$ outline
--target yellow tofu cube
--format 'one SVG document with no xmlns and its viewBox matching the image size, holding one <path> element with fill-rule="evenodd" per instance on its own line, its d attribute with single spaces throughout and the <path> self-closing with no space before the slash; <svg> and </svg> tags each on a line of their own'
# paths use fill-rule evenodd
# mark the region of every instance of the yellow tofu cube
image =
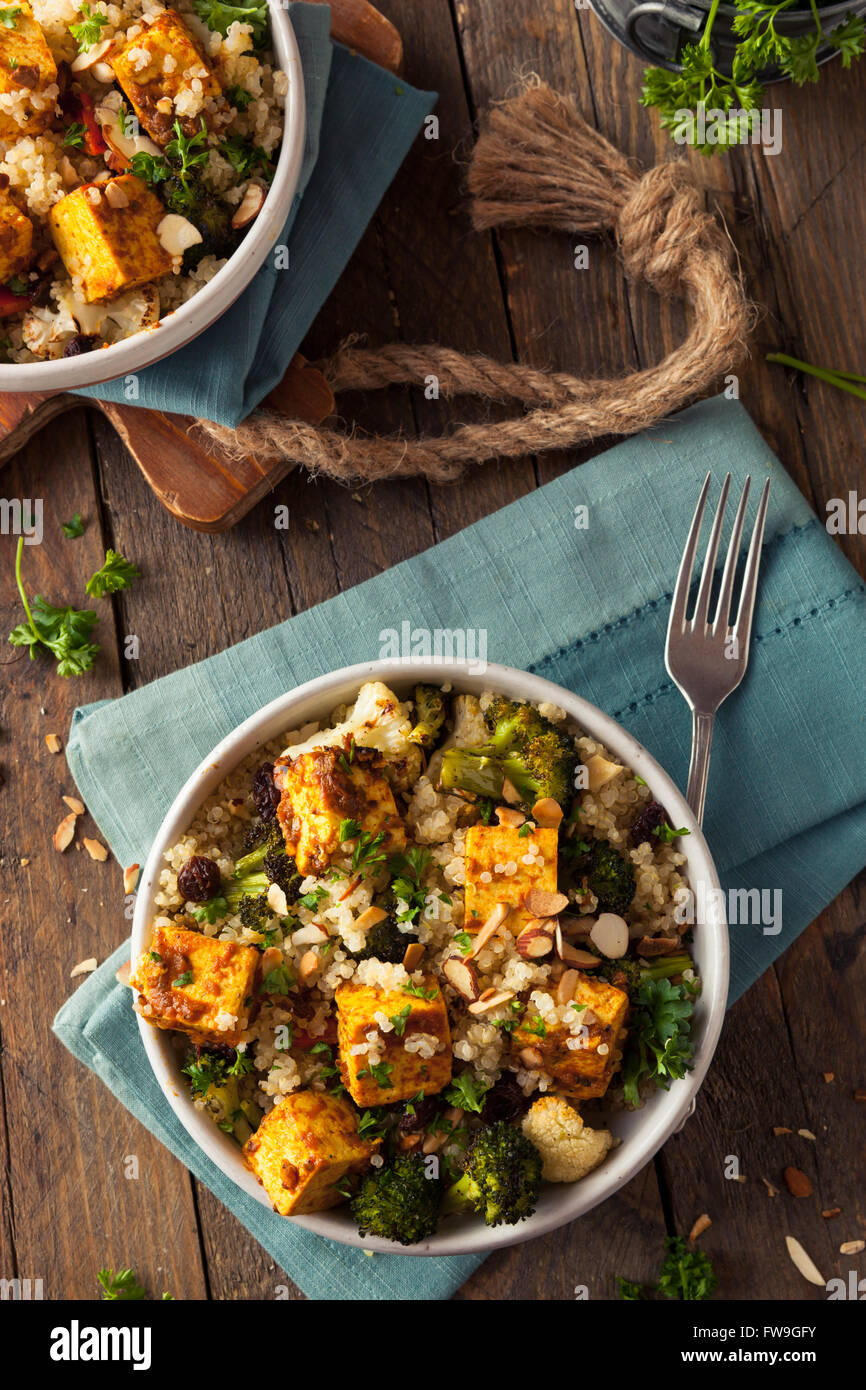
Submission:
<svg viewBox="0 0 866 1390">
<path fill-rule="evenodd" d="M 152 25 L 129 41 L 121 50 L 107 57 L 121 87 L 131 103 L 143 128 L 159 145 L 164 146 L 172 139 L 175 120 L 179 119 L 185 134 L 190 137 L 200 130 L 202 118 L 209 127 L 214 108 L 206 103 L 222 100 L 222 88 L 200 46 L 177 13 L 167 8 Z"/>
<path fill-rule="evenodd" d="M 375 850 L 376 856 L 403 851 L 406 843 L 405 832 L 397 810 L 392 789 L 383 772 L 384 762 L 380 754 L 372 749 L 354 748 L 350 760 L 342 747 L 327 747 L 302 754 L 294 758 L 284 755 L 275 765 L 275 783 L 282 791 L 278 814 L 288 852 L 295 856 L 300 873 L 318 875 L 327 870 L 333 855 L 341 849 L 340 828 L 345 820 L 354 820 L 371 840 L 381 833 L 384 839 Z"/>
<path fill-rule="evenodd" d="M 147 1021 L 158 1028 L 183 1032 L 200 1044 L 216 1043 L 235 1047 L 248 1025 L 250 1008 L 255 998 L 257 970 L 261 956 L 255 948 L 208 937 L 199 932 L 170 926 L 155 928 L 150 950 L 142 954 L 130 979 L 130 985 L 140 993 L 140 1011 Z"/>
<path fill-rule="evenodd" d="M 358 1106 L 377 1106 L 408 1098 L 423 1091 L 425 1096 L 438 1093 L 451 1080 L 452 1066 L 451 1040 L 446 1005 L 436 979 L 432 975 L 424 978 L 422 985 L 411 988 L 423 990 L 423 997 L 404 988 L 386 988 L 350 980 L 337 989 L 339 1065 L 344 1085 Z M 367 1045 L 367 1032 L 379 1033 L 378 1061 L 371 1063 L 369 1052 L 355 1053 L 352 1048 Z M 384 1032 L 375 1017 L 380 1013 L 396 1024 L 392 1030 Z"/>
<path fill-rule="evenodd" d="M 83 300 L 88 303 L 109 299 L 123 291 L 136 288 L 171 273 L 173 260 L 158 238 L 157 227 L 166 214 L 164 206 L 142 181 L 132 174 L 122 174 L 110 182 L 124 196 L 125 204 L 117 208 L 105 196 L 106 185 L 85 185 L 68 194 L 52 206 L 48 215 L 50 229 L 57 249 L 69 274 L 81 280 Z"/>
<path fill-rule="evenodd" d="M 545 1071 L 554 1078 L 557 1090 L 570 1097 L 588 1099 L 604 1095 L 618 1066 L 623 1044 L 629 1000 L 627 993 L 604 981 L 580 972 L 573 998 L 583 1009 L 580 1016 L 582 1025 L 581 1032 L 577 1035 L 564 1024 L 548 1025 L 544 1037 L 531 1030 L 536 1021 L 530 1005 L 512 1036 L 512 1061 L 518 1066 Z M 533 1063 L 522 1055 L 527 1048 L 541 1055 L 542 1064 Z M 577 1048 L 569 1048 L 568 1043 L 577 1039 L 580 1044 Z"/>
<path fill-rule="evenodd" d="M 243 1147 L 244 1161 L 265 1189 L 276 1211 L 285 1216 L 324 1210 L 346 1199 L 336 1188 L 347 1173 L 364 1170 L 380 1141 L 369 1142 L 359 1138 L 355 1113 L 346 1100 L 318 1092 L 301 1089 L 278 1102 Z"/>
<path fill-rule="evenodd" d="M 22 213 L 10 198 L 0 198 L 0 282 L 6 282 L 29 264 L 32 251 L 33 227 L 29 219 Z"/>
<path fill-rule="evenodd" d="M 498 902 L 506 902 L 513 910 L 506 924 L 515 937 L 535 915 L 522 905 L 526 894 L 534 889 L 557 892 L 558 829 L 537 827 L 531 834 L 521 837 L 516 827 L 477 824 L 469 828 L 466 835 L 465 870 L 465 929 L 470 933 L 478 929 Z M 516 870 L 510 874 L 503 871 L 510 864 L 516 864 Z M 524 857 L 535 861 L 525 865 Z"/>
<path fill-rule="evenodd" d="M 53 117 L 56 98 L 58 94 L 56 65 L 42 30 L 26 0 L 16 0 L 16 4 L 0 6 L 0 94 L 16 96 L 14 110 L 0 110 L 0 140 L 10 141 L 27 134 L 36 134 L 46 129 Z M 1 18 L 4 11 L 11 11 L 6 21 Z"/>
</svg>

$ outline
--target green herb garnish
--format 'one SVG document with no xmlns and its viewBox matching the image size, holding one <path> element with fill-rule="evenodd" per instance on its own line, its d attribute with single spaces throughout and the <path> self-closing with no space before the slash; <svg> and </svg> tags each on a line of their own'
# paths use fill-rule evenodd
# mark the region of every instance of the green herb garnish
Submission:
<svg viewBox="0 0 866 1390">
<path fill-rule="evenodd" d="M 84 53 L 100 41 L 101 31 L 109 22 L 106 16 L 92 10 L 90 4 L 82 3 L 78 12 L 83 16 L 82 23 L 69 25 L 69 31 L 78 44 L 79 53 Z"/>
<path fill-rule="evenodd" d="M 111 549 L 107 549 L 104 563 L 101 568 L 92 575 L 85 586 L 87 594 L 92 597 L 101 598 L 108 594 L 128 589 L 134 580 L 140 577 L 140 571 L 119 553 Z"/>
</svg>

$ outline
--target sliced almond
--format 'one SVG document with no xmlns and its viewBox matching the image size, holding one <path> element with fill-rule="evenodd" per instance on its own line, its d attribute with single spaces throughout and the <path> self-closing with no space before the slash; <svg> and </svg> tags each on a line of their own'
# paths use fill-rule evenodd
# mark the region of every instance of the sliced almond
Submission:
<svg viewBox="0 0 866 1390">
<path fill-rule="evenodd" d="M 696 1241 L 700 1235 L 712 1225 L 712 1221 L 708 1214 L 704 1213 L 696 1219 L 690 1231 L 688 1238 L 690 1242 Z"/>
<path fill-rule="evenodd" d="M 268 947 L 262 954 L 259 962 L 261 977 L 263 980 L 273 970 L 278 968 L 283 962 L 283 954 L 279 947 Z"/>
<path fill-rule="evenodd" d="M 63 155 L 60 162 L 60 170 L 63 183 L 65 187 L 72 188 L 78 185 L 81 181 L 77 172 L 71 161 L 67 155 Z"/>
<path fill-rule="evenodd" d="M 233 229 L 238 230 L 247 226 L 258 216 L 265 200 L 264 190 L 257 184 L 250 184 L 246 190 L 242 199 L 231 219 L 231 225 Z"/>
<path fill-rule="evenodd" d="M 764 1177 L 761 1178 L 767 1190 L 768 1194 L 771 1198 L 778 1195 L 779 1189 L 776 1187 L 768 1180 Z"/>
<path fill-rule="evenodd" d="M 529 1069 L 538 1069 L 543 1066 L 544 1060 L 543 1055 L 538 1049 L 531 1047 L 527 1047 L 522 1049 L 519 1055 L 525 1066 Z"/>
<path fill-rule="evenodd" d="M 302 946 L 309 946 L 322 944 L 329 939 L 327 931 L 316 924 L 311 924 L 293 932 L 292 939 L 293 945 Z"/>
<path fill-rule="evenodd" d="M 497 818 L 499 824 L 513 828 L 519 828 L 525 821 L 525 817 L 522 812 L 512 807 L 504 806 L 498 806 L 495 811 Z"/>
<path fill-rule="evenodd" d="M 562 808 L 557 801 L 549 797 L 545 797 L 536 802 L 532 809 L 533 818 L 539 826 L 549 828 L 556 828 L 560 825 L 564 814 Z"/>
<path fill-rule="evenodd" d="M 73 840 L 75 833 L 76 817 L 74 813 L 70 813 L 59 824 L 53 835 L 54 848 L 61 852 L 65 851 Z"/>
<path fill-rule="evenodd" d="M 129 200 L 123 189 L 116 180 L 112 180 L 106 183 L 105 190 L 105 195 L 106 199 L 111 206 L 116 209 L 121 209 L 129 206 Z"/>
<path fill-rule="evenodd" d="M 554 933 L 550 924 L 542 919 L 534 919 L 528 923 L 518 935 L 516 946 L 518 953 L 526 959 L 540 959 L 548 955 L 552 952 L 554 944 Z"/>
<path fill-rule="evenodd" d="M 797 1132 L 799 1136 L 815 1142 L 817 1142 L 817 1136 L 811 1131 L 805 1128 L 800 1128 Z"/>
<path fill-rule="evenodd" d="M 108 857 L 108 850 L 102 843 L 92 838 L 84 837 L 83 842 L 84 846 L 92 859 L 98 862 L 105 862 Z"/>
<path fill-rule="evenodd" d="M 83 803 L 77 798 L 63 795 L 62 800 L 76 816 L 84 815 L 86 809 Z"/>
<path fill-rule="evenodd" d="M 799 1241 L 789 1235 L 785 1239 L 789 1256 L 803 1277 L 815 1286 L 826 1287 L 826 1281 L 818 1270 L 816 1266 Z"/>
<path fill-rule="evenodd" d="M 269 906 L 277 917 L 283 918 L 288 915 L 288 905 L 285 893 L 281 887 L 275 883 L 271 883 L 267 892 L 266 899 Z"/>
<path fill-rule="evenodd" d="M 796 1198 L 804 1198 L 813 1195 L 814 1190 L 811 1181 L 805 1173 L 793 1166 L 789 1165 L 783 1170 L 783 1177 L 790 1193 Z"/>
<path fill-rule="evenodd" d="M 492 988 L 484 991 L 477 1001 L 469 1005 L 468 1012 L 474 1015 L 479 1015 L 489 1012 L 516 997 L 512 991 Z"/>
<path fill-rule="evenodd" d="M 563 915 L 558 919 L 562 934 L 566 939 L 583 938 L 588 937 L 595 923 L 596 917 L 588 915 L 579 916 Z"/>
<path fill-rule="evenodd" d="M 157 236 L 164 249 L 173 257 L 181 257 L 188 248 L 203 241 L 202 235 L 190 220 L 176 213 L 169 213 L 162 218 L 157 227 Z"/>
<path fill-rule="evenodd" d="M 62 748 L 62 744 L 59 736 L 55 733 L 50 733 L 45 735 L 45 742 L 48 749 L 52 754 L 59 754 Z"/>
<path fill-rule="evenodd" d="M 504 800 L 510 804 L 515 805 L 521 803 L 521 796 L 510 780 L 506 776 L 503 781 L 502 794 Z"/>
<path fill-rule="evenodd" d="M 122 130 L 118 110 L 104 104 L 95 108 L 95 118 L 100 126 L 102 134 L 109 148 L 128 166 L 134 154 L 142 152 L 161 157 L 162 152 L 158 146 L 147 137 L 140 134 L 134 135 L 127 134 Z"/>
<path fill-rule="evenodd" d="M 410 974 L 417 969 L 424 954 L 424 946 L 417 942 L 412 942 L 407 948 L 402 963 L 405 970 Z"/>
<path fill-rule="evenodd" d="M 604 956 L 614 959 L 622 958 L 628 949 L 629 939 L 629 928 L 625 920 L 616 913 L 601 913 L 590 933 L 590 940 Z"/>
<path fill-rule="evenodd" d="M 387 917 L 387 912 L 379 906 L 371 905 L 355 919 L 354 927 L 365 932 L 383 920 Z"/>
<path fill-rule="evenodd" d="M 525 895 L 524 903 L 528 911 L 538 918 L 552 918 L 563 912 L 568 905 L 568 898 L 562 893 L 533 888 Z"/>
<path fill-rule="evenodd" d="M 554 997 L 558 1005 L 565 1005 L 572 1000 L 580 979 L 579 972 L 575 969 L 566 969 L 562 975 L 555 989 Z"/>
<path fill-rule="evenodd" d="M 680 941 L 678 937 L 662 936 L 643 936 L 639 941 L 636 948 L 637 954 L 644 958 L 654 958 L 676 953 L 680 947 Z"/>
<path fill-rule="evenodd" d="M 592 792 L 596 792 L 623 770 L 622 765 L 614 764 L 597 753 L 586 760 L 586 766 L 588 777 L 588 789 Z"/>
<path fill-rule="evenodd" d="M 835 1077 L 835 1073 L 831 1072 L 824 1072 L 823 1077 L 824 1081 L 829 1084 L 834 1081 Z"/>
<path fill-rule="evenodd" d="M 595 969 L 602 963 L 601 958 L 590 952 L 572 946 L 565 941 L 559 954 L 562 961 L 583 971 Z"/>
<path fill-rule="evenodd" d="M 511 910 L 509 905 L 502 902 L 497 902 L 473 938 L 472 948 L 464 958 L 466 960 L 471 960 L 477 957 L 486 944 L 499 930 L 509 915 Z"/>
<path fill-rule="evenodd" d="M 841 1208 L 835 1206 L 835 1208 L 823 1210 L 821 1214 L 824 1219 L 829 1220 L 838 1217 L 841 1213 Z"/>
<path fill-rule="evenodd" d="M 100 83 L 106 85 L 112 85 L 115 80 L 115 74 L 110 64 L 104 61 L 99 61 L 92 66 L 91 71 L 91 76 Z"/>
<path fill-rule="evenodd" d="M 450 956 L 445 959 L 442 965 L 442 971 L 446 978 L 462 997 L 471 1002 L 476 1001 L 478 994 L 477 975 L 472 965 L 460 957 Z"/>
<path fill-rule="evenodd" d="M 301 958 L 298 967 L 299 978 L 302 984 L 309 986 L 317 976 L 321 967 L 321 963 L 318 956 L 314 950 L 308 950 Z"/>
<path fill-rule="evenodd" d="M 110 51 L 114 42 L 113 38 L 108 38 L 94 45 L 84 52 L 78 54 L 71 64 L 71 70 L 76 73 L 89 70 L 105 58 Z"/>
<path fill-rule="evenodd" d="M 97 969 L 98 962 L 96 957 L 90 957 L 80 962 L 74 967 L 70 973 L 70 978 L 74 978 L 78 976 L 91 973 Z"/>
<path fill-rule="evenodd" d="M 772 1131 L 774 1136 L 779 1136 L 792 1133 L 793 1132 L 790 1128 L 779 1126 L 775 1126 Z"/>
<path fill-rule="evenodd" d="M 856 1239 L 842 1243 L 839 1248 L 841 1254 L 846 1255 L 853 1255 L 862 1252 L 866 1247 L 866 1240 L 862 1239 Z"/>
<path fill-rule="evenodd" d="M 136 863 L 124 869 L 123 874 L 123 883 L 125 895 L 135 892 L 138 882 L 140 871 L 140 865 Z"/>
</svg>

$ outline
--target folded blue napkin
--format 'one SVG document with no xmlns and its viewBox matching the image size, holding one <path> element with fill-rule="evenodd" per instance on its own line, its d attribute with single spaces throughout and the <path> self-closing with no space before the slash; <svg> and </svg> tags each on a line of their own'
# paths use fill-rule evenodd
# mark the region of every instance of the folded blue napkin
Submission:
<svg viewBox="0 0 866 1390">
<path fill-rule="evenodd" d="M 866 856 L 866 725 L 861 712 L 866 673 L 866 589 L 737 403 L 719 398 L 695 406 L 648 434 L 629 440 L 438 545 L 353 589 L 199 664 L 183 669 L 121 699 L 75 711 L 66 753 L 83 798 L 121 863 L 142 862 L 181 783 L 222 737 L 267 702 L 315 675 L 380 656 L 386 628 L 485 630 L 488 660 L 536 672 L 588 698 L 625 726 L 684 785 L 691 732 L 686 706 L 664 670 L 663 651 L 671 589 L 703 475 L 733 472 L 735 497 L 747 471 L 760 483 L 769 472 L 772 486 L 749 671 L 740 690 L 722 707 L 717 721 L 705 829 L 725 889 L 782 889 L 783 916 L 770 935 L 760 925 L 732 927 L 732 1002 L 747 988 L 860 869 Z M 114 983 L 113 971 L 128 952 L 125 945 L 82 985 L 57 1016 L 54 1028 L 69 1048 L 229 1206 L 295 1281 L 313 1298 L 446 1298 L 478 1263 L 478 1257 L 420 1261 L 339 1249 L 263 1210 L 225 1179 L 193 1145 L 158 1091 L 137 1034 L 128 992 Z"/>
<path fill-rule="evenodd" d="M 306 99 L 306 141 L 301 176 L 287 223 L 278 241 L 289 247 L 289 269 L 276 269 L 270 256 L 242 295 L 213 326 L 186 347 L 137 374 L 138 395 L 130 400 L 124 378 L 79 390 L 80 395 L 159 411 L 181 413 L 236 427 L 278 383 L 350 257 L 436 98 L 436 93 L 420 91 L 330 39 L 330 9 L 327 5 L 292 3 L 287 6 L 299 47 Z"/>
</svg>

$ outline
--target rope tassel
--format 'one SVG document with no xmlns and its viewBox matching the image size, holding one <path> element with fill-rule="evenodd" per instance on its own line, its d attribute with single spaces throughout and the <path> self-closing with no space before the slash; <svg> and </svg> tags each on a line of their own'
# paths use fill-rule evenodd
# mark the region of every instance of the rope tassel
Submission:
<svg viewBox="0 0 866 1390">
<path fill-rule="evenodd" d="M 634 434 L 653 425 L 706 391 L 742 357 L 755 314 L 732 267 L 732 248 L 723 228 L 707 210 L 682 161 L 667 162 L 640 174 L 618 149 L 585 122 L 572 102 L 535 80 L 519 96 L 492 109 L 474 150 L 468 178 L 474 228 L 480 231 L 511 226 L 543 228 L 582 234 L 614 234 L 627 276 L 648 283 L 659 295 L 680 297 L 691 307 L 693 323 L 685 340 L 657 365 L 616 378 L 581 378 L 456 351 L 440 345 L 363 348 L 348 343 L 318 366 L 335 393 L 400 385 L 421 386 L 434 374 L 444 397 L 467 395 L 522 404 L 524 414 L 504 421 L 459 425 L 439 437 L 367 436 L 311 426 L 267 411 L 256 412 L 235 431 L 206 421 L 196 422 L 232 456 L 264 460 L 279 455 L 311 471 L 349 482 L 422 474 L 436 482 L 454 481 L 469 464 L 578 446 L 601 436 Z"/>
</svg>

